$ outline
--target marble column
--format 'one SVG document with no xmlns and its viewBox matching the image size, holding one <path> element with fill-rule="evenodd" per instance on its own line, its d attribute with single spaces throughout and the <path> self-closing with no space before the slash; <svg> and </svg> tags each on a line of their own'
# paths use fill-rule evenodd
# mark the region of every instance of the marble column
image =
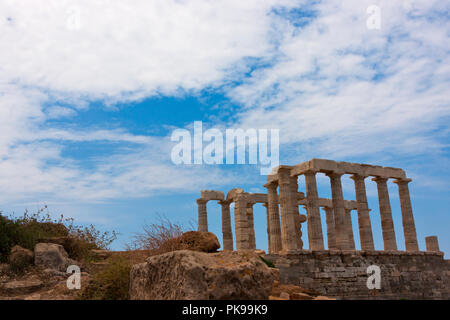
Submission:
<svg viewBox="0 0 450 320">
<path fill-rule="evenodd" d="M 348 235 L 346 227 L 346 220 L 344 202 L 342 189 L 341 178 L 342 174 L 333 172 L 326 175 L 330 178 L 332 196 L 333 208 L 334 212 L 335 224 L 336 248 L 342 250 L 350 250 L 350 245 L 348 239 Z"/>
<path fill-rule="evenodd" d="M 264 203 L 262 204 L 266 209 L 266 219 L 267 219 L 266 223 L 267 229 L 266 229 L 268 237 L 268 250 L 269 254 L 273 252 L 271 240 L 270 225 L 270 218 L 269 214 L 268 203 Z"/>
<path fill-rule="evenodd" d="M 359 231 L 361 247 L 361 250 L 374 250 L 374 244 L 371 223 L 367 199 L 365 183 L 365 176 L 358 175 L 354 175 L 349 178 L 354 180 L 357 205 L 358 219 Z"/>
<path fill-rule="evenodd" d="M 308 171 L 304 173 L 305 178 L 306 190 L 307 209 L 308 219 L 308 228 L 309 246 L 310 250 L 324 250 L 324 245 L 320 212 L 320 209 L 317 202 L 318 200 L 318 196 L 316 178 L 316 172 L 312 171 Z"/>
<path fill-rule="evenodd" d="M 416 230 L 412 209 L 409 189 L 407 184 L 413 180 L 409 179 L 398 179 L 393 182 L 398 185 L 399 197 L 401 205 L 402 221 L 404 234 L 405 244 L 406 251 L 419 251 Z"/>
<path fill-rule="evenodd" d="M 335 225 L 333 209 L 332 207 L 323 207 L 324 210 L 326 215 L 327 236 L 328 248 L 328 250 L 332 249 L 336 249 Z"/>
<path fill-rule="evenodd" d="M 254 222 L 253 207 L 254 203 L 247 203 L 247 208 L 246 210 L 248 223 L 249 241 L 249 249 L 256 249 L 256 243 L 254 226 Z"/>
<path fill-rule="evenodd" d="M 429 236 L 425 238 L 426 242 L 426 250 L 429 252 L 440 252 L 437 236 Z"/>
<path fill-rule="evenodd" d="M 377 185 L 379 204 L 381 218 L 382 230 L 384 245 L 384 250 L 388 250 L 397 251 L 397 247 L 394 227 L 391 208 L 387 183 L 388 178 L 382 177 L 376 177 L 371 179 L 377 183 Z"/>
<path fill-rule="evenodd" d="M 220 206 L 221 204 L 222 214 L 222 223 L 223 245 L 223 250 L 232 251 L 233 251 L 233 240 L 231 223 L 230 210 L 230 202 L 226 201 L 219 201 Z"/>
<path fill-rule="evenodd" d="M 268 191 L 268 206 L 269 224 L 268 222 L 269 227 L 269 231 L 270 247 L 273 253 L 279 253 L 282 249 L 281 231 L 279 209 L 279 202 L 277 192 L 277 183 L 271 183 L 265 185 Z"/>
<path fill-rule="evenodd" d="M 351 213 L 352 210 L 350 209 L 345 209 L 346 217 L 347 234 L 348 234 L 349 247 L 351 250 L 355 250 L 355 245 L 353 229 Z"/>
<path fill-rule="evenodd" d="M 301 221 L 298 202 L 298 178 L 296 177 L 291 177 L 291 191 L 294 195 L 294 197 L 292 197 L 293 202 L 292 204 L 294 212 L 295 220 L 295 225 L 296 237 L 298 246 L 298 250 L 303 248 L 302 235 L 302 230 Z"/>
<path fill-rule="evenodd" d="M 290 169 L 286 168 L 278 168 L 279 197 L 281 212 L 281 232 L 283 252 L 289 253 L 290 252 L 295 252 L 299 249 L 297 241 L 297 233 L 295 229 L 296 225 L 295 220 L 295 210 L 294 203 L 297 199 L 297 195 L 293 192 L 292 183 L 292 178 L 290 175 Z"/>
<path fill-rule="evenodd" d="M 208 230 L 207 212 L 206 203 L 208 202 L 203 199 L 197 199 L 198 209 L 198 231 L 205 232 L 209 231 Z"/>
<path fill-rule="evenodd" d="M 235 226 L 236 248 L 238 250 L 244 250 L 249 249 L 249 233 L 248 229 L 247 208 L 247 199 L 245 195 L 241 194 L 236 196 L 235 203 L 235 211 L 234 215 L 235 221 Z"/>
</svg>

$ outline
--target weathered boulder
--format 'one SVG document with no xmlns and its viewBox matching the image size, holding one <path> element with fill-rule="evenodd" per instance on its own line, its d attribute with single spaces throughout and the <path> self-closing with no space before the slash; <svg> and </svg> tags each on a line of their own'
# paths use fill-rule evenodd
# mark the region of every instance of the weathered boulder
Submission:
<svg viewBox="0 0 450 320">
<path fill-rule="evenodd" d="M 40 267 L 52 269 L 57 270 L 65 273 L 69 265 L 77 264 L 77 262 L 69 258 L 67 253 L 64 248 L 60 245 L 51 243 L 37 243 L 34 250 L 35 261 L 35 265 Z"/>
<path fill-rule="evenodd" d="M 220 244 L 215 234 L 210 232 L 191 231 L 184 233 L 179 237 L 169 240 L 163 244 L 160 248 L 161 252 L 167 252 L 179 250 L 190 250 L 210 253 L 215 252 L 220 248 Z"/>
<path fill-rule="evenodd" d="M 37 279 L 32 279 L 28 280 L 20 280 L 22 281 L 15 280 L 7 282 L 1 287 L 0 288 L 0 292 L 2 292 L 8 294 L 25 294 L 34 292 L 42 288 L 43 286 L 43 282 Z"/>
<path fill-rule="evenodd" d="M 31 265 L 33 262 L 33 252 L 18 245 L 15 245 L 11 250 L 9 258 L 9 261 L 10 265 L 19 266 L 24 266 Z"/>
<path fill-rule="evenodd" d="M 269 267 L 252 251 L 208 253 L 181 250 L 150 257 L 144 263 L 133 265 L 130 274 L 130 299 L 135 300 L 185 300 L 198 299 L 202 300 L 213 299 L 268 299 L 275 278 Z"/>
<path fill-rule="evenodd" d="M 89 243 L 85 240 L 77 238 L 70 236 L 62 236 L 58 237 L 52 237 L 42 238 L 38 240 L 38 242 L 45 243 L 51 243 L 58 244 L 64 247 L 65 250 L 71 258 L 76 259 L 80 259 L 84 255 L 89 254 L 90 250 L 94 248 L 93 244 Z"/>
</svg>

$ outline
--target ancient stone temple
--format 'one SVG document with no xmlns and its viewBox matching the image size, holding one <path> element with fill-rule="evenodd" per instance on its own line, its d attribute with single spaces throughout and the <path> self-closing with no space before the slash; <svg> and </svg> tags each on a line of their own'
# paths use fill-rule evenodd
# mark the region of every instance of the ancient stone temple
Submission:
<svg viewBox="0 0 450 320">
<path fill-rule="evenodd" d="M 254 203 L 262 203 L 266 210 L 269 257 L 278 264 L 297 265 L 297 269 L 290 267 L 286 269 L 280 268 L 280 276 L 286 282 L 307 286 L 303 281 L 306 273 L 313 288 L 326 284 L 326 280 L 316 278 L 318 273 L 327 274 L 316 267 L 312 274 L 307 269 L 310 264 L 304 262 L 317 263 L 317 255 L 322 256 L 324 270 L 339 270 L 343 268 L 354 268 L 353 264 L 345 266 L 343 255 L 362 257 L 368 261 L 375 257 L 380 264 L 392 262 L 392 255 L 402 257 L 406 266 L 413 264 L 413 270 L 426 266 L 425 253 L 419 251 L 417 237 L 408 184 L 412 181 L 403 169 L 320 159 L 314 159 L 292 166 L 281 165 L 273 169 L 264 186 L 267 190 L 267 194 L 246 192 L 239 188 L 232 189 L 226 195 L 221 191 L 203 190 L 198 201 L 198 231 L 208 231 L 207 212 L 207 201 L 216 200 L 222 207 L 222 233 L 224 250 L 234 250 L 230 208 L 231 203 L 234 203 L 235 250 L 249 250 L 256 249 L 253 210 Z M 398 250 L 387 183 L 390 179 L 397 185 L 401 211 L 402 225 L 406 252 Z M 438 286 L 449 286 L 449 262 L 443 259 L 443 253 L 439 251 L 437 236 L 426 237 L 427 254 L 435 257 L 440 279 L 442 271 L 447 276 L 443 283 L 439 282 Z M 379 213 L 384 249 L 375 251 L 371 218 L 374 214 Z M 315 175 L 320 173 L 329 177 L 332 199 L 319 197 Z M 366 193 L 366 183 L 372 181 L 377 185 L 379 212 L 369 209 Z M 346 177 L 353 180 L 355 191 L 354 199 L 343 199 L 342 182 Z M 356 249 L 351 213 L 354 209 L 357 213 L 357 220 L 361 251 Z M 302 231 L 302 224 L 306 224 L 310 250 L 303 250 Z M 449 289 L 442 291 L 428 288 L 427 294 L 431 297 L 435 297 L 434 292 L 446 296 L 450 295 Z M 361 297 L 361 292 L 350 294 L 343 289 L 340 294 L 349 298 Z M 299 187 L 298 176 L 304 176 L 305 185 Z M 416 294 L 406 290 L 404 296 L 417 298 Z M 322 224 L 326 225 L 327 244 L 324 240 Z M 306 209 L 306 216 L 299 213 L 299 205 Z M 325 221 L 321 220 L 320 208 L 325 212 Z M 342 258 L 336 265 L 336 255 Z M 410 275 L 409 271 L 403 274 L 407 279 Z M 336 267 L 330 269 L 327 262 Z M 323 292 L 332 296 L 334 292 Z M 393 294 L 391 289 L 385 294 Z M 328 257 L 324 261 L 323 254 Z M 285 259 L 295 259 L 289 262 Z M 335 277 L 340 278 L 339 272 Z"/>
</svg>

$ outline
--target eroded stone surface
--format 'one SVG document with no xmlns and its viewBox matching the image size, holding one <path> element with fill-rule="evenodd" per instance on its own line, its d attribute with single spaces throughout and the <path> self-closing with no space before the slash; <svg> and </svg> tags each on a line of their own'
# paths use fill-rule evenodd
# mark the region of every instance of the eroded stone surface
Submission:
<svg viewBox="0 0 450 320">
<path fill-rule="evenodd" d="M 130 289 L 130 298 L 134 300 L 150 300 L 169 299 L 173 300 L 187 299 L 268 299 L 274 281 L 274 277 L 271 271 L 254 252 L 249 251 L 237 252 L 224 252 L 209 254 L 191 251 L 182 250 L 151 257 L 145 263 L 134 265 L 131 270 Z"/>
<path fill-rule="evenodd" d="M 35 245 L 34 254 L 34 259 L 35 265 L 45 268 L 54 269 L 62 272 L 66 272 L 68 266 L 73 264 L 77 264 L 77 262 L 69 258 L 67 253 L 64 248 L 60 245 L 52 243 L 39 243 Z"/>
</svg>

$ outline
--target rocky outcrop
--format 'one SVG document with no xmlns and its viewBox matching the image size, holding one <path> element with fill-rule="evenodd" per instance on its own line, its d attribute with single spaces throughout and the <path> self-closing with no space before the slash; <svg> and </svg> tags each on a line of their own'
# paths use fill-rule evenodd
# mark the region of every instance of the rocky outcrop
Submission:
<svg viewBox="0 0 450 320">
<path fill-rule="evenodd" d="M 12 265 L 20 266 L 24 266 L 31 265 L 33 262 L 33 258 L 34 256 L 32 251 L 21 247 L 22 246 L 16 245 L 11 250 L 11 252 L 9 258 L 9 263 Z"/>
<path fill-rule="evenodd" d="M 143 263 L 134 265 L 130 273 L 130 300 L 182 300 L 198 299 L 202 300 L 209 299 L 268 299 L 274 280 L 274 275 L 264 262 L 253 252 L 224 252 L 208 254 L 200 252 L 181 250 L 150 257 Z"/>
<path fill-rule="evenodd" d="M 10 295 L 13 294 L 25 294 L 34 292 L 42 288 L 43 287 L 43 283 L 41 280 L 37 279 L 34 279 L 30 280 L 21 280 L 23 281 L 16 280 L 8 282 L 7 283 L 0 287 L 0 293 L 5 293 Z"/>
<path fill-rule="evenodd" d="M 73 264 L 77 264 L 77 262 L 69 258 L 67 253 L 64 248 L 60 245 L 51 243 L 39 243 L 35 245 L 34 254 L 34 261 L 36 266 L 57 270 L 62 272 L 66 272 L 68 266 Z"/>
<path fill-rule="evenodd" d="M 183 234 L 179 237 L 166 241 L 160 248 L 161 252 L 168 252 L 178 250 L 190 250 L 209 253 L 215 252 L 220 248 L 220 244 L 215 234 L 210 232 L 190 231 Z"/>
</svg>

